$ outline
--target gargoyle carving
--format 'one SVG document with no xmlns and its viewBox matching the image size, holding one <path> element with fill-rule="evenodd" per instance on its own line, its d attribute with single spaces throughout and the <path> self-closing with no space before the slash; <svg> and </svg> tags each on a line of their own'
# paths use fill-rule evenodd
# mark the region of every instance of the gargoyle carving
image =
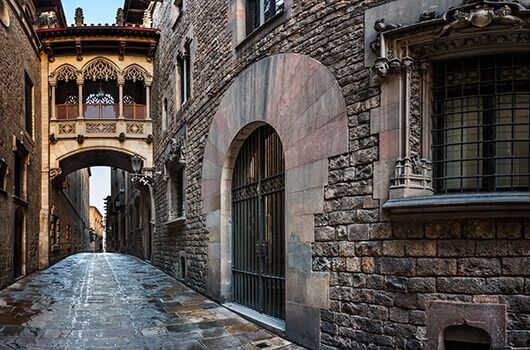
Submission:
<svg viewBox="0 0 530 350">
<path fill-rule="evenodd" d="M 378 32 L 381 33 L 394 29 L 401 27 L 401 25 L 388 22 L 383 18 L 375 21 L 374 29 Z"/>
</svg>

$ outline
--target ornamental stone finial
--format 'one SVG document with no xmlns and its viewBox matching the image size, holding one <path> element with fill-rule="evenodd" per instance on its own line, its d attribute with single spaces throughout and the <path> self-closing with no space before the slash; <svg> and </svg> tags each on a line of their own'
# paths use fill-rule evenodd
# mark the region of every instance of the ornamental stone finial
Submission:
<svg viewBox="0 0 530 350">
<path fill-rule="evenodd" d="M 122 8 L 118 8 L 116 18 L 116 22 L 117 26 L 124 26 L 125 22 L 125 18 L 124 11 Z"/>
<path fill-rule="evenodd" d="M 84 25 L 84 20 L 83 9 L 79 7 L 75 9 L 75 25 L 79 27 Z"/>
</svg>

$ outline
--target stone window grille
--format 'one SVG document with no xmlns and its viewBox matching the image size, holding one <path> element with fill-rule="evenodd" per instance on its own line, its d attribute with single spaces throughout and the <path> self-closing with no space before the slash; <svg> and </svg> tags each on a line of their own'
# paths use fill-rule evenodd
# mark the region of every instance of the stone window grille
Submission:
<svg viewBox="0 0 530 350">
<path fill-rule="evenodd" d="M 33 136 L 34 122 L 34 84 L 26 72 L 25 77 L 25 91 L 24 98 L 25 124 L 25 128 L 27 132 L 30 136 Z"/>
<path fill-rule="evenodd" d="M 280 13 L 284 10 L 284 0 L 247 0 L 246 5 L 246 28 L 247 35 L 251 33 L 260 27 L 273 17 Z"/>
</svg>

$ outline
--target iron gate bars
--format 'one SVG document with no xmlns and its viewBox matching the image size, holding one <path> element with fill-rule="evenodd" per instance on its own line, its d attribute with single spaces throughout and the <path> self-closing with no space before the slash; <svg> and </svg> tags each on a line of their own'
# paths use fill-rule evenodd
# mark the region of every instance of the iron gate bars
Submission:
<svg viewBox="0 0 530 350">
<path fill-rule="evenodd" d="M 252 133 L 245 142 L 237 157 L 232 184 L 232 218 L 233 232 L 232 295 L 235 302 L 279 319 L 285 319 L 285 251 L 284 228 L 285 223 L 284 176 L 284 156 L 280 139 L 272 127 L 262 126 Z"/>
</svg>

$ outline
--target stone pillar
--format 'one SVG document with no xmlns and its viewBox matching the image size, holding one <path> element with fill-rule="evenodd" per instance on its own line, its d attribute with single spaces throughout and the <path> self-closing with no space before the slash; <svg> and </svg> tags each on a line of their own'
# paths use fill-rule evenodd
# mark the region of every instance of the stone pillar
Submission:
<svg viewBox="0 0 530 350">
<path fill-rule="evenodd" d="M 147 120 L 151 120 L 151 115 L 150 96 L 150 88 L 153 80 L 149 79 L 145 81 L 146 95 L 146 118 Z"/>
<path fill-rule="evenodd" d="M 78 88 L 78 118 L 84 118 L 83 107 L 83 91 L 84 79 L 83 77 L 79 77 L 77 80 Z"/>
<path fill-rule="evenodd" d="M 123 103 L 124 97 L 124 87 L 125 81 L 123 78 L 119 78 L 118 80 L 119 92 L 119 119 L 123 119 L 124 117 L 124 101 Z"/>
<path fill-rule="evenodd" d="M 56 120 L 56 109 L 57 111 L 56 102 L 56 89 L 57 81 L 55 78 L 51 78 L 50 77 L 49 82 L 51 89 L 51 120 Z"/>
</svg>

